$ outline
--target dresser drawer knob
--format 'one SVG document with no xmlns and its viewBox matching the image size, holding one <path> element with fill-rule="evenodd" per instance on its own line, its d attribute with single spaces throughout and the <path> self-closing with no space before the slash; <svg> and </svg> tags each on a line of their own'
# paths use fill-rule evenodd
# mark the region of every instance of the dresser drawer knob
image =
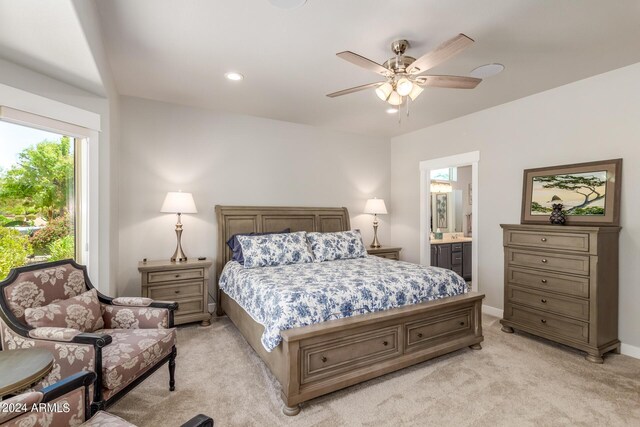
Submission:
<svg viewBox="0 0 640 427">
<path fill-rule="evenodd" d="M 324 356 L 323 357 L 322 355 L 321 360 L 324 364 L 327 360 L 328 359 Z"/>
<path fill-rule="evenodd" d="M 547 279 L 541 279 L 541 282 L 546 284 L 547 283 Z"/>
<path fill-rule="evenodd" d="M 422 333 L 418 333 L 417 336 L 418 338 L 422 338 L 423 336 L 423 334 Z"/>
<path fill-rule="evenodd" d="M 179 278 L 180 276 L 180 274 L 176 274 L 175 277 L 175 278 Z"/>
<path fill-rule="evenodd" d="M 548 261 L 548 260 L 543 258 L 541 261 L 543 262 L 541 263 L 547 263 Z"/>
<path fill-rule="evenodd" d="M 541 323 L 545 324 L 548 322 L 544 319 L 541 319 Z"/>
<path fill-rule="evenodd" d="M 175 294 L 179 294 L 180 292 L 180 290 L 175 290 L 174 292 Z"/>
<path fill-rule="evenodd" d="M 547 242 L 547 238 L 546 237 L 542 237 L 541 240 L 543 242 Z"/>
<path fill-rule="evenodd" d="M 541 298 L 541 302 L 543 303 L 547 303 L 547 300 L 543 298 L 542 300 Z"/>
<path fill-rule="evenodd" d="M 388 346 L 388 341 L 383 341 L 383 345 L 386 346 Z"/>
<path fill-rule="evenodd" d="M 460 326 L 464 326 L 465 324 L 465 322 L 463 321 L 461 321 L 459 322 Z"/>
</svg>

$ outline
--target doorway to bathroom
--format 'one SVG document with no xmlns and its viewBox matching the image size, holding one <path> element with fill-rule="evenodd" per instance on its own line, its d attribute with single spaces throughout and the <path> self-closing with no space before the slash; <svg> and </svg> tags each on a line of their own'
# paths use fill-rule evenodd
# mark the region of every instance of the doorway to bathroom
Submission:
<svg viewBox="0 0 640 427">
<path fill-rule="evenodd" d="M 478 167 L 481 154 L 477 151 L 428 160 L 420 162 L 420 261 L 422 265 L 436 266 L 453 270 L 465 279 L 473 290 L 478 291 L 478 203 L 479 199 L 478 182 Z"/>
</svg>

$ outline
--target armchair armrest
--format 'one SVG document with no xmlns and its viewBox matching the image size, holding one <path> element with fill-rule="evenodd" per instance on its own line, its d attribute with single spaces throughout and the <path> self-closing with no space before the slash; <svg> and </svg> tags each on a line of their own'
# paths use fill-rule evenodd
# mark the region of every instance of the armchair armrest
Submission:
<svg viewBox="0 0 640 427">
<path fill-rule="evenodd" d="M 77 335 L 73 338 L 72 342 L 82 344 L 88 344 L 92 345 L 96 348 L 102 348 L 112 343 L 113 339 L 110 335 L 85 332 Z"/>
<path fill-rule="evenodd" d="M 113 305 L 123 306 L 138 307 L 147 307 L 154 301 L 150 298 L 142 297 L 117 297 L 112 300 Z"/>
<path fill-rule="evenodd" d="M 59 327 L 37 327 L 39 328 L 30 329 L 28 332 L 29 337 L 36 339 L 41 339 L 54 341 L 71 342 L 78 335 L 82 332 L 76 329 Z"/>
<path fill-rule="evenodd" d="M 180 427 L 214 427 L 214 420 L 211 418 L 202 414 L 199 414 L 194 417 L 186 422 Z"/>
<path fill-rule="evenodd" d="M 178 302 L 168 301 L 159 301 L 155 300 L 148 306 L 156 308 L 163 308 L 171 311 L 175 311 L 177 310 L 179 306 Z"/>
<path fill-rule="evenodd" d="M 82 371 L 65 378 L 53 384 L 42 389 L 43 397 L 43 402 L 49 402 L 70 392 L 81 387 L 85 387 L 87 388 L 96 381 L 97 376 L 94 372 L 88 371 Z"/>
</svg>

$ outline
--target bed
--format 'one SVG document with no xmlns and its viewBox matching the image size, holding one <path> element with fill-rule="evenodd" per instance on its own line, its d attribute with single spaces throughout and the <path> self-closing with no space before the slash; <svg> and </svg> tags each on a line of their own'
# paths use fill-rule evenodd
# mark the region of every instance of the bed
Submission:
<svg viewBox="0 0 640 427">
<path fill-rule="evenodd" d="M 385 310 L 341 308 L 325 313 L 310 313 L 323 318 L 321 323 L 305 318 L 306 312 L 292 324 L 273 326 L 265 321 L 267 317 L 251 306 L 251 302 L 242 298 L 243 286 L 255 293 L 255 281 L 266 280 L 264 276 L 266 270 L 251 272 L 231 261 L 231 252 L 225 243 L 233 234 L 284 230 L 329 232 L 350 230 L 347 208 L 312 208 L 216 206 L 219 245 L 216 266 L 217 316 L 227 315 L 282 385 L 283 413 L 296 416 L 302 402 L 465 347 L 480 349 L 482 340 L 481 303 L 485 295 L 464 291 L 444 270 L 434 269 L 443 277 L 435 279 L 448 281 L 441 288 L 441 295 L 428 295 L 429 290 L 417 290 L 413 293 L 405 292 L 408 299 L 429 301 L 412 304 L 393 299 Z M 271 282 L 284 282 L 287 275 L 314 276 L 319 270 L 324 274 L 329 269 L 337 278 L 346 271 L 358 269 L 362 271 L 380 269 L 392 271 L 391 277 L 406 276 L 411 283 L 413 274 L 418 274 L 420 267 L 405 263 L 367 257 L 358 259 L 280 267 L 268 267 Z M 218 282 L 225 267 L 226 292 L 220 288 Z M 343 307 L 343 301 L 339 300 L 336 307 Z M 258 298 L 258 305 L 268 305 Z M 311 286 L 307 296 L 314 294 Z M 402 288 L 402 282 L 393 284 Z"/>
</svg>

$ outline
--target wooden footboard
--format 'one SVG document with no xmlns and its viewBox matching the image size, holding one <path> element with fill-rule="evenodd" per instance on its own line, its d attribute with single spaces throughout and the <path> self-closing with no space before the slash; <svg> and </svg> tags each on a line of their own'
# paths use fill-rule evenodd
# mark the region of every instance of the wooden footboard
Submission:
<svg viewBox="0 0 640 427">
<path fill-rule="evenodd" d="M 279 346 L 271 352 L 266 351 L 259 340 L 264 328 L 256 322 L 233 300 L 221 291 L 221 308 L 238 328 L 249 343 L 269 367 L 282 386 L 282 398 L 285 404 L 283 411 L 288 415 L 296 415 L 299 411 L 299 404 L 305 401 L 468 346 L 478 350 L 482 341 L 481 308 L 483 294 L 471 293 L 385 311 L 361 315 L 288 330 L 282 333 L 283 340 Z"/>
</svg>

